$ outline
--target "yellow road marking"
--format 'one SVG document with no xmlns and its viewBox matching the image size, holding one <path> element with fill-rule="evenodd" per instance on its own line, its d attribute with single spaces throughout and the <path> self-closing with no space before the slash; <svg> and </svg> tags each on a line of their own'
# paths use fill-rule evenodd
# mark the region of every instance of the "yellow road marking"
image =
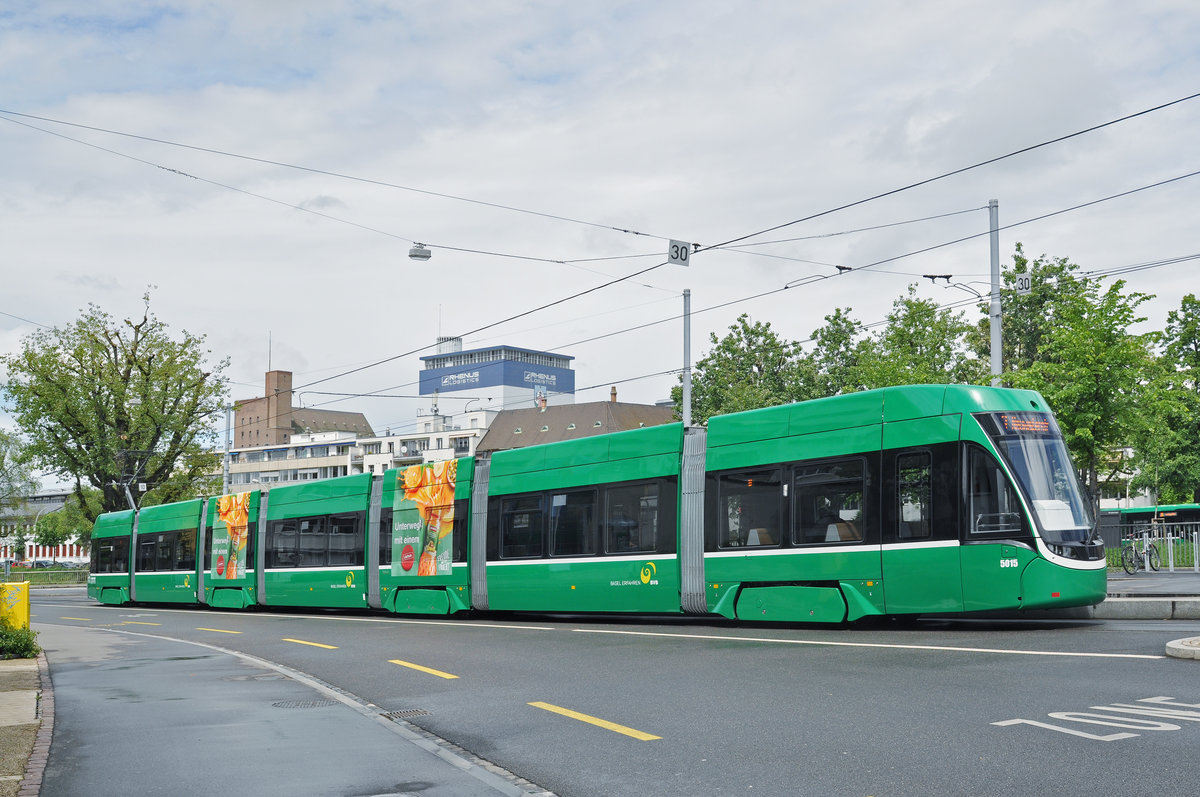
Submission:
<svg viewBox="0 0 1200 797">
<path fill-rule="evenodd" d="M 388 660 L 392 663 L 405 667 L 431 674 L 446 679 L 456 679 L 460 676 L 455 675 L 431 668 L 400 660 Z"/>
<path fill-rule="evenodd" d="M 327 649 L 338 649 L 338 647 L 324 644 L 289 638 L 283 638 L 282 641 L 286 641 L 304 645 L 312 646 Z"/>
<path fill-rule="evenodd" d="M 162 624 L 155 622 L 132 621 L 123 621 L 122 624 L 135 624 L 151 626 L 158 626 Z"/>
<path fill-rule="evenodd" d="M 644 741 L 663 738 L 631 728 L 567 709 L 543 702 L 530 702 L 529 705 L 594 725 Z"/>
<path fill-rule="evenodd" d="M 68 617 L 60 617 L 60 619 L 67 620 L 82 621 L 86 621 L 90 622 L 93 620 L 90 618 Z"/>
<path fill-rule="evenodd" d="M 212 632 L 232 634 L 240 634 L 244 632 L 238 631 L 221 629 L 201 627 L 198 627 L 197 630 L 209 631 Z"/>
</svg>

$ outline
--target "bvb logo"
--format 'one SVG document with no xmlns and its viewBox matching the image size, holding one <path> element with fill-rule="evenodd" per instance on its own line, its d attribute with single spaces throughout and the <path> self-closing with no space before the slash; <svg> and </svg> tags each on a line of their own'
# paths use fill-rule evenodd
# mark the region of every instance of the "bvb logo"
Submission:
<svg viewBox="0 0 1200 797">
<path fill-rule="evenodd" d="M 354 572 L 347 572 L 345 579 L 345 584 L 347 588 L 352 588 L 354 583 Z"/>
<path fill-rule="evenodd" d="M 656 565 L 652 562 L 648 562 L 642 566 L 640 577 L 642 584 L 649 584 L 652 579 L 656 576 Z"/>
<path fill-rule="evenodd" d="M 183 585 L 185 589 L 190 587 L 190 574 L 186 575 L 184 579 Z"/>
</svg>

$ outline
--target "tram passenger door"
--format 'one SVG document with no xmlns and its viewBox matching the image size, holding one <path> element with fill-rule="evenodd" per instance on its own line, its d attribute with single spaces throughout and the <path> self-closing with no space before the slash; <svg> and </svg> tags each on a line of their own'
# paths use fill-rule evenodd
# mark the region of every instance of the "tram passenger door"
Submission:
<svg viewBox="0 0 1200 797">
<path fill-rule="evenodd" d="M 964 529 L 962 550 L 963 607 L 966 612 L 1002 608 L 1020 607 L 1020 574 L 1032 551 L 1018 540 L 1028 536 L 1016 495 L 998 464 L 989 454 L 977 447 L 970 446 L 965 449 L 965 462 Z"/>
<path fill-rule="evenodd" d="M 883 523 L 883 581 L 887 613 L 925 613 L 962 611 L 962 597 L 956 504 L 957 480 L 946 476 L 955 458 L 953 449 L 938 445 L 926 448 L 895 450 L 884 453 L 881 515 Z"/>
</svg>

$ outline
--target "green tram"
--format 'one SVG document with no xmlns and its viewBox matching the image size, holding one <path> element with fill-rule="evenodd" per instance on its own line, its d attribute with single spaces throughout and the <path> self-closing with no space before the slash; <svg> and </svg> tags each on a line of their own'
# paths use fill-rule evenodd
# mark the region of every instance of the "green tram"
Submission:
<svg viewBox="0 0 1200 797">
<path fill-rule="evenodd" d="M 1055 608 L 1097 604 L 1107 593 L 1104 549 L 1057 425 L 1041 396 L 1033 392 L 970 386 L 909 386 L 876 390 L 710 418 L 707 427 L 659 426 L 448 461 L 102 515 L 93 532 L 89 595 L 102 603 L 183 602 L 235 609 L 274 606 L 376 609 L 402 614 L 447 615 L 475 611 L 638 613 L 709 615 L 751 621 L 842 623 L 870 616 Z"/>
</svg>

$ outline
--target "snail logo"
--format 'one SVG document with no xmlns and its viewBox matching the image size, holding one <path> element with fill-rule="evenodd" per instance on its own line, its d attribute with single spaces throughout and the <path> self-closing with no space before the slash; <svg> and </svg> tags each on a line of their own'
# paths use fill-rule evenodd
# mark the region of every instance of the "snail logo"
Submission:
<svg viewBox="0 0 1200 797">
<path fill-rule="evenodd" d="M 652 562 L 647 562 L 642 566 L 640 576 L 642 584 L 657 584 L 656 575 L 656 565 Z"/>
<path fill-rule="evenodd" d="M 346 588 L 352 588 L 354 583 L 354 573 L 351 571 L 346 574 L 345 581 Z"/>
</svg>

